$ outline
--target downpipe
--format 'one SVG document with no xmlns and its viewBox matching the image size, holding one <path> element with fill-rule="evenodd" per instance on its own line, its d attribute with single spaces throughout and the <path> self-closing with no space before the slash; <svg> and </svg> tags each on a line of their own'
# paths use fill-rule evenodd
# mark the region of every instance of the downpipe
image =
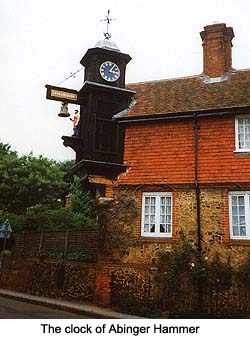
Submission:
<svg viewBox="0 0 250 340">
<path fill-rule="evenodd" d="M 202 244 L 201 221 L 201 206 L 200 193 L 199 176 L 198 172 L 199 158 L 199 132 L 198 117 L 197 113 L 194 113 L 194 166 L 195 176 L 194 180 L 195 192 L 196 202 L 196 206 L 197 234 L 197 246 L 198 256 L 199 266 L 201 269 L 202 257 Z M 203 294 L 202 279 L 200 276 L 198 279 L 198 310 L 200 314 L 202 313 L 203 305 Z"/>
</svg>

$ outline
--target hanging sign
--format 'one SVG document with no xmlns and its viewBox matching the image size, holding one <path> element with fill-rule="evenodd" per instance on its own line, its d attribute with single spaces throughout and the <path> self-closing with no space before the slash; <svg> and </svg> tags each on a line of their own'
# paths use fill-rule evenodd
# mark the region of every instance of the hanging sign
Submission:
<svg viewBox="0 0 250 340">
<path fill-rule="evenodd" d="M 78 91 L 71 89 L 64 88 L 48 85 L 44 86 L 47 88 L 46 98 L 49 99 L 62 102 L 78 104 Z"/>
</svg>

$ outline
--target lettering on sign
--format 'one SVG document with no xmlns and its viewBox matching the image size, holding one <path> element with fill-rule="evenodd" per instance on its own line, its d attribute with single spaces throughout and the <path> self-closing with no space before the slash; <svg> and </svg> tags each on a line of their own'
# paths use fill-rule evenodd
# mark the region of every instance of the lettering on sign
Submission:
<svg viewBox="0 0 250 340">
<path fill-rule="evenodd" d="M 64 99 L 70 100 L 77 101 L 77 95 L 76 93 L 72 93 L 58 90 L 52 89 L 51 90 L 51 97 L 54 97 L 59 98 L 63 100 Z"/>
</svg>

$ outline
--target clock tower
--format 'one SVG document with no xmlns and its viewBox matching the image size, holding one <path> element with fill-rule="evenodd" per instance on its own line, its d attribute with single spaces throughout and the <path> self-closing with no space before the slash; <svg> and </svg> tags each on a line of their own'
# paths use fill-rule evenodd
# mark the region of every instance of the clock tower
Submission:
<svg viewBox="0 0 250 340">
<path fill-rule="evenodd" d="M 84 80 L 112 86 L 121 88 L 125 88 L 125 75 L 126 67 L 127 63 L 132 59 L 128 54 L 121 53 L 117 45 L 112 41 L 108 39 L 104 39 L 97 42 L 94 48 L 89 49 L 80 62 L 85 68 L 85 75 Z"/>
<path fill-rule="evenodd" d="M 78 102 L 80 105 L 80 120 L 78 126 L 78 137 L 63 136 L 64 145 L 70 147 L 76 151 L 76 163 L 72 170 L 73 173 L 80 175 L 83 181 L 98 184 L 98 181 L 105 183 L 109 180 L 113 180 L 120 174 L 126 171 L 126 165 L 123 164 L 124 128 L 117 124 L 115 116 L 122 114 L 131 108 L 134 101 L 132 97 L 136 93 L 125 88 L 125 81 L 126 65 L 132 59 L 129 55 L 121 52 L 115 43 L 108 38 L 103 39 L 105 40 L 98 41 L 96 45 L 88 50 L 83 57 L 80 62 L 85 68 L 83 85 L 78 94 Z"/>
</svg>

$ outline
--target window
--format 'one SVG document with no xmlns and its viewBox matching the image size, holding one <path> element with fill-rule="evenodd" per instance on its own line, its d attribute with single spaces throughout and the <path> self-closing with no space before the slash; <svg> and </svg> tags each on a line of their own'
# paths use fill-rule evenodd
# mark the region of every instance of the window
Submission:
<svg viewBox="0 0 250 340">
<path fill-rule="evenodd" d="M 230 192 L 229 195 L 229 202 L 230 224 L 230 237 L 233 239 L 250 239 L 250 192 Z"/>
<path fill-rule="evenodd" d="M 141 232 L 142 236 L 155 237 L 172 237 L 172 193 L 143 193 L 142 200 L 142 228 Z"/>
<path fill-rule="evenodd" d="M 235 129 L 236 141 L 236 151 L 250 151 L 250 116 L 238 116 L 240 117 L 236 117 Z"/>
</svg>

